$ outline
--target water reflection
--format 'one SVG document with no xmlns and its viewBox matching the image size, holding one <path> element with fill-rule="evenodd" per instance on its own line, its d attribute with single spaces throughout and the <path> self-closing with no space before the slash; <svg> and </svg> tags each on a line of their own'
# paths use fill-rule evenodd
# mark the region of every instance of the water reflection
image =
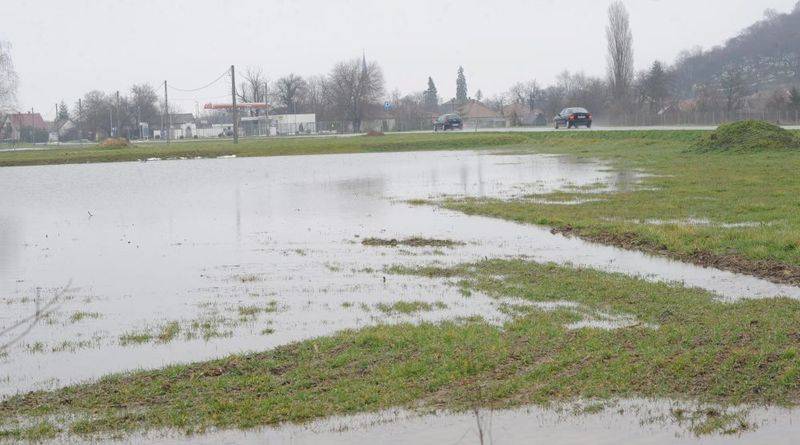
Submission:
<svg viewBox="0 0 800 445">
<path fill-rule="evenodd" d="M 574 264 L 704 287 L 729 298 L 787 295 L 800 297 L 800 290 L 752 278 L 551 235 L 547 229 L 488 218 L 474 217 L 426 206 L 409 206 L 401 200 L 449 195 L 486 196 L 504 198 L 601 183 L 613 185 L 619 178 L 602 163 L 576 162 L 564 157 L 535 155 L 499 155 L 471 152 L 428 152 L 175 161 L 1 168 L 0 189 L 15 191 L 5 195 L 0 210 L 0 325 L 25 316 L 32 308 L 26 300 L 39 287 L 53 291 L 71 281 L 75 288 L 56 315 L 0 361 L 0 394 L 60 386 L 113 372 L 210 358 L 234 352 L 261 350 L 298 340 L 387 321 L 433 321 L 478 315 L 498 324 L 505 318 L 496 301 L 478 294 L 467 300 L 455 288 L 442 281 L 389 276 L 384 284 L 382 269 L 390 265 L 456 264 L 491 257 L 526 257 L 532 260 Z M 121 344 L 120 337 L 175 321 L 187 325 L 221 319 L 213 336 L 180 337 L 169 343 Z M 463 241 L 467 244 L 451 249 L 409 248 L 365 248 L 360 242 L 365 237 L 403 238 L 417 236 Z M 377 304 L 416 299 L 433 306 L 435 310 L 389 317 L 375 310 Z M 274 302 L 280 309 L 237 323 L 237 308 Z M 70 317 L 81 310 L 98 316 L 71 323 Z"/>
</svg>

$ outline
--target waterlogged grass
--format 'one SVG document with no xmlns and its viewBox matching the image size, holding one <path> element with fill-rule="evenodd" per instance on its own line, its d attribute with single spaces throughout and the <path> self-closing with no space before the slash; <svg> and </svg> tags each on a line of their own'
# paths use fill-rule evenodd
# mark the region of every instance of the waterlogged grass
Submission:
<svg viewBox="0 0 800 445">
<path fill-rule="evenodd" d="M 691 148 L 701 132 L 668 132 L 594 132 L 530 135 L 527 147 L 534 152 L 565 154 L 580 158 L 598 158 L 610 161 L 620 173 L 616 178 L 621 189 L 614 192 L 596 190 L 574 190 L 507 201 L 490 199 L 467 199 L 446 201 L 443 206 L 459 211 L 548 226 L 558 231 L 605 243 L 671 256 L 682 260 L 765 277 L 779 282 L 800 283 L 800 190 L 800 150 L 776 150 L 757 152 L 730 151 L 701 153 Z M 632 171 L 649 173 L 636 184 L 626 172 Z M 575 205 L 557 205 L 558 201 L 575 201 Z M 697 220 L 706 220 L 708 224 L 692 224 Z"/>
<path fill-rule="evenodd" d="M 464 242 L 446 239 L 440 239 L 417 237 L 409 237 L 411 238 L 400 239 L 366 238 L 362 241 L 362 245 L 366 246 L 381 247 L 396 247 L 400 246 L 413 247 L 446 247 L 451 248 L 465 245 Z"/>
<path fill-rule="evenodd" d="M 101 314 L 95 312 L 79 311 L 75 311 L 69 318 L 70 323 L 77 323 L 83 320 L 88 319 L 97 319 L 101 317 Z"/>
<path fill-rule="evenodd" d="M 183 141 L 170 144 L 157 143 L 137 144 L 127 148 L 101 148 L 97 146 L 6 152 L 0 152 L 0 166 L 59 164 L 132 161 L 158 157 L 162 159 L 173 158 L 216 157 L 233 155 L 240 157 L 318 154 L 365 153 L 404 151 L 470 149 L 512 145 L 525 142 L 526 136 L 518 134 L 486 133 L 459 133 L 453 134 L 408 134 L 388 135 L 380 138 L 356 136 L 348 137 L 246 139 L 235 145 L 230 141 Z"/>
<path fill-rule="evenodd" d="M 559 309 L 526 311 L 499 327 L 475 318 L 451 322 L 375 326 L 283 346 L 269 351 L 161 369 L 108 376 L 92 383 L 10 397 L 0 403 L 0 434 L 9 437 L 36 437 L 36 430 L 26 427 L 53 415 L 66 419 L 60 434 L 78 435 L 114 434 L 171 427 L 189 433 L 211 428 L 249 428 L 394 407 L 470 409 L 483 406 L 496 408 L 577 400 L 613 400 L 623 398 L 664 398 L 726 405 L 753 404 L 793 406 L 800 401 L 800 301 L 785 299 L 749 300 L 723 304 L 705 291 L 590 270 L 506 260 L 496 260 L 450 268 L 394 269 L 393 273 L 409 273 L 440 279 L 514 303 L 572 301 L 599 312 L 628 314 L 647 324 L 613 330 L 565 328 L 577 318 L 575 312 Z M 699 433 L 734 431 L 745 423 L 740 416 L 709 415 L 694 430 Z"/>
<path fill-rule="evenodd" d="M 380 303 L 376 305 L 376 309 L 385 314 L 398 314 L 409 315 L 421 312 L 429 312 L 435 310 L 446 309 L 447 305 L 442 302 L 429 303 L 421 301 L 399 301 L 394 303 Z"/>
<path fill-rule="evenodd" d="M 200 338 L 206 341 L 221 337 L 230 337 L 235 329 L 246 323 L 251 323 L 257 320 L 260 314 L 275 313 L 280 309 L 276 300 L 272 300 L 264 304 L 252 304 L 227 307 L 224 312 L 219 311 L 214 305 L 206 304 L 200 305 L 206 308 L 206 312 L 193 319 L 187 320 L 173 320 L 131 331 L 122 334 L 119 338 L 119 343 L 123 346 L 131 346 L 154 342 L 158 344 L 166 344 L 178 339 L 189 340 Z"/>
</svg>

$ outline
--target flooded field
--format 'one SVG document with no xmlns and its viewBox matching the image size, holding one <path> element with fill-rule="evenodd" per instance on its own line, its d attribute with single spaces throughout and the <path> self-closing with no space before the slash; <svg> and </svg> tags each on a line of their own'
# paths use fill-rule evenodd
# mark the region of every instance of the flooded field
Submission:
<svg viewBox="0 0 800 445">
<path fill-rule="evenodd" d="M 578 162 L 559 156 L 465 152 L 432 152 L 174 161 L 0 168 L 0 187 L 7 191 L 0 214 L 0 326 L 7 326 L 34 311 L 34 299 L 58 297 L 57 309 L 0 360 L 0 396 L 36 389 L 50 389 L 115 372 L 202 360 L 237 352 L 265 350 L 285 343 L 379 323 L 426 320 L 431 321 L 479 316 L 499 324 L 508 317 L 501 301 L 478 294 L 467 296 L 446 281 L 386 273 L 388 266 L 450 265 L 490 258 L 517 257 L 583 266 L 705 288 L 726 299 L 800 295 L 798 288 L 551 234 L 547 229 L 489 218 L 469 216 L 407 201 L 448 196 L 510 197 L 600 185 L 608 189 L 637 187 L 637 173 L 615 172 L 601 162 Z M 447 425 L 430 427 L 443 442 L 472 421 L 469 416 L 439 417 Z M 578 326 L 609 328 L 634 324 L 636 320 L 601 315 Z M 518 422 L 519 411 L 496 416 L 501 425 Z M 426 417 L 386 428 L 416 428 L 427 424 Z M 446 242 L 405 242 L 412 237 Z M 510 436 L 506 443 L 524 436 Z"/>
<path fill-rule="evenodd" d="M 202 436 L 182 437 L 165 432 L 136 437 L 119 443 L 133 443 L 144 439 L 149 443 L 190 444 L 252 444 L 275 443 L 310 444 L 314 443 L 337 444 L 392 444 L 415 443 L 458 444 L 517 444 L 522 443 L 578 445 L 586 444 L 607 445 L 626 443 L 658 445 L 691 444 L 715 445 L 728 443 L 742 437 L 736 434 L 699 438 L 689 431 L 693 422 L 689 419 L 675 420 L 676 414 L 686 406 L 667 401 L 623 400 L 609 405 L 582 403 L 544 409 L 535 407 L 511 410 L 475 410 L 463 413 L 440 412 L 423 415 L 403 410 L 395 410 L 344 417 L 335 417 L 303 425 L 287 425 L 276 428 L 263 428 L 246 432 L 232 431 L 215 432 Z M 796 421 L 800 420 L 796 412 L 775 408 L 750 414 L 760 419 L 757 431 L 746 434 L 746 443 L 771 444 L 795 444 Z"/>
</svg>

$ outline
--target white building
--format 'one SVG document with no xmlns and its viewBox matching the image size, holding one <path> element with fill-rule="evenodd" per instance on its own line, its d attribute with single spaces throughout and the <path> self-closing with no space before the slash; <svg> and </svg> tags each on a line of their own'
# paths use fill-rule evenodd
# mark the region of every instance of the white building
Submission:
<svg viewBox="0 0 800 445">
<path fill-rule="evenodd" d="M 269 117 L 271 124 L 271 135 L 283 135 L 317 133 L 316 122 L 316 115 L 312 113 L 307 114 L 293 114 L 271 115 Z"/>
</svg>

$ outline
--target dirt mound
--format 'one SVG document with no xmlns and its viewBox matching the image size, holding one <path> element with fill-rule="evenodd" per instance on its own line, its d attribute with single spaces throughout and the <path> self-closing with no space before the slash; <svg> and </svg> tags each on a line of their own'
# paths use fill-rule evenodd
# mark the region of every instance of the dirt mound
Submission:
<svg viewBox="0 0 800 445">
<path fill-rule="evenodd" d="M 780 127 L 763 121 L 753 120 L 747 120 L 738 122 L 720 125 L 717 130 L 701 137 L 694 143 L 694 148 L 702 152 L 721 151 L 732 151 L 749 152 L 778 149 L 800 149 L 800 137 L 796 136 L 791 132 Z"/>
<path fill-rule="evenodd" d="M 128 140 L 124 138 L 107 138 L 100 143 L 100 148 L 108 148 L 112 149 L 117 148 L 125 148 L 131 146 Z"/>
<path fill-rule="evenodd" d="M 371 130 L 365 134 L 369 137 L 384 136 L 384 133 L 380 131 L 377 131 Z"/>
</svg>

